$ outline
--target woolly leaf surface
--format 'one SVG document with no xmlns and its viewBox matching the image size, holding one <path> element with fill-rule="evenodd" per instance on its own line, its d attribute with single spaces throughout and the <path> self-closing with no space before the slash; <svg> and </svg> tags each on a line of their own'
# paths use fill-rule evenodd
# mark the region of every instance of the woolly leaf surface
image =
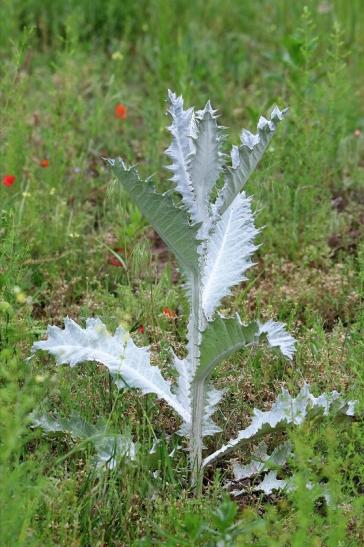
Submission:
<svg viewBox="0 0 364 547">
<path fill-rule="evenodd" d="M 193 108 L 189 108 L 188 110 L 184 110 L 183 100 L 182 96 L 178 96 L 169 90 L 168 92 L 169 112 L 173 121 L 168 128 L 172 136 L 172 142 L 166 151 L 167 156 L 171 159 L 172 163 L 167 167 L 173 174 L 171 179 L 181 196 L 186 208 L 190 213 L 192 218 L 195 219 L 197 214 L 196 203 L 189 170 L 190 156 L 194 148 L 192 141 L 195 125 Z"/>
<path fill-rule="evenodd" d="M 252 243 L 258 231 L 254 226 L 254 219 L 251 208 L 251 199 L 239 194 L 229 208 L 217 222 L 207 244 L 206 257 L 202 281 L 202 306 L 207 319 L 211 320 L 214 313 L 222 298 L 230 294 L 231 288 L 247 278 L 243 275 L 252 264 L 251 256 L 257 247 Z"/>
<path fill-rule="evenodd" d="M 191 224 L 187 211 L 184 209 L 175 205 L 169 195 L 156 192 L 155 188 L 150 180 L 142 181 L 139 176 L 135 167 L 126 167 L 122 160 L 109 160 L 119 179 L 130 195 L 135 204 L 138 206 L 142 213 L 174 254 L 184 272 L 198 272 L 197 234 L 199 226 Z"/>
<path fill-rule="evenodd" d="M 33 350 L 44 350 L 55 356 L 57 364 L 68 364 L 72 366 L 85 361 L 93 361 L 100 362 L 108 368 L 118 388 L 131 387 L 140 389 L 143 394 L 154 393 L 159 398 L 163 399 L 185 420 L 189 420 L 189 409 L 182 406 L 172 392 L 169 382 L 164 379 L 159 368 L 151 365 L 148 348 L 136 346 L 129 334 L 120 327 L 111 335 L 100 320 L 91 318 L 86 321 L 86 329 L 82 328 L 71 319 L 65 318 L 65 329 L 54 326 L 48 326 L 48 340 L 36 342 L 33 346 Z"/>
<path fill-rule="evenodd" d="M 268 344 L 272 347 L 278 347 L 283 355 L 291 360 L 295 352 L 295 341 L 294 337 L 287 332 L 283 323 L 270 320 L 265 323 L 258 322 L 259 328 L 259 336 L 266 334 Z"/>
<path fill-rule="evenodd" d="M 223 214 L 234 200 L 236 196 L 242 189 L 259 162 L 268 146 L 275 132 L 277 125 L 284 117 L 288 109 L 281 111 L 276 106 L 272 112 L 269 121 L 261 115 L 257 127 L 257 134 L 253 134 L 246 130 L 243 130 L 241 136 L 241 146 L 233 146 L 231 153 L 231 165 L 225 169 L 224 185 L 220 192 L 213 208 L 216 213 Z"/>
<path fill-rule="evenodd" d="M 225 318 L 218 315 L 212 322 L 208 323 L 206 329 L 201 335 L 200 356 L 200 364 L 196 372 L 195 378 L 208 377 L 211 373 L 216 365 L 228 358 L 234 353 L 248 346 L 259 344 L 265 339 L 271 347 L 278 347 L 283 355 L 289 358 L 293 356 L 295 349 L 295 340 L 290 334 L 286 332 L 284 324 L 272 321 L 265 323 L 254 321 L 248 324 L 243 324 L 238 315 L 232 318 Z"/>
<path fill-rule="evenodd" d="M 272 467 L 278 467 L 280 468 L 286 464 L 292 453 L 292 445 L 290 441 L 287 441 L 277 446 L 270 455 L 267 453 L 267 444 L 263 441 L 254 448 L 252 455 L 253 457 L 250 463 L 243 465 L 236 463 L 233 464 L 233 469 L 234 479 L 237 481 L 253 477 L 267 471 Z"/>
<path fill-rule="evenodd" d="M 196 381 L 203 377 L 208 377 L 211 373 L 216 365 L 237 351 L 256 341 L 258 335 L 259 329 L 257 322 L 253 322 L 247 325 L 243 324 L 238 316 L 226 319 L 218 315 L 212 322 L 208 324 L 206 329 L 202 334 L 202 339 L 200 349 L 200 364 L 196 372 L 195 377 Z"/>
<path fill-rule="evenodd" d="M 221 172 L 224 160 L 224 155 L 221 150 L 221 146 L 223 139 L 222 129 L 218 125 L 215 111 L 212 108 L 209 101 L 203 110 L 196 112 L 196 134 L 194 140 L 194 145 L 195 149 L 190 158 L 190 175 L 194 193 L 196 198 L 196 203 L 198 220 L 203 223 L 203 235 L 205 236 L 208 230 L 210 223 L 210 208 L 209 204 L 210 194 Z"/>
<path fill-rule="evenodd" d="M 119 458 L 126 457 L 131 460 L 135 459 L 136 451 L 136 445 L 128 435 L 114 434 L 109 433 L 104 426 L 91 424 L 87 422 L 84 418 L 78 415 L 73 415 L 69 418 L 59 417 L 54 417 L 48 414 L 41 414 L 33 413 L 30 417 L 32 422 L 32 426 L 41 428 L 47 433 L 59 432 L 70 435 L 73 439 L 80 440 L 87 440 L 91 442 L 95 449 L 95 456 L 94 460 L 97 467 L 101 467 L 105 466 L 109 469 L 114 469 Z"/>
<path fill-rule="evenodd" d="M 209 465 L 215 462 L 235 449 L 255 440 L 261 436 L 268 433 L 272 433 L 285 427 L 290 424 L 299 425 L 303 423 L 307 417 L 314 415 L 328 415 L 329 413 L 351 416 L 355 405 L 354 401 L 345 401 L 336 390 L 330 393 L 325 393 L 316 398 L 310 393 L 308 384 L 305 384 L 297 396 L 293 398 L 285 388 L 272 406 L 271 410 L 267 411 L 262 411 L 254 409 L 251 424 L 245 429 L 240 431 L 236 438 L 232 439 L 218 450 L 204 459 L 203 466 Z"/>
</svg>

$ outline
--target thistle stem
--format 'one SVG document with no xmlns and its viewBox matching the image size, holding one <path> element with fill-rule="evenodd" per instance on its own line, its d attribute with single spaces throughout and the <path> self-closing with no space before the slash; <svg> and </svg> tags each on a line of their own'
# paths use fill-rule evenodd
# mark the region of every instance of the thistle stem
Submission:
<svg viewBox="0 0 364 547">
<path fill-rule="evenodd" d="M 191 438 L 190 455 L 191 477 L 191 486 L 193 486 L 197 495 L 202 493 L 202 427 L 203 413 L 204 391 L 204 382 L 200 382 L 193 386 L 192 409 L 193 407 L 192 419 Z"/>
<path fill-rule="evenodd" d="M 192 382 L 191 390 L 192 402 L 192 419 L 190 445 L 189 449 L 190 453 L 191 486 L 195 489 L 196 495 L 202 492 L 202 428 L 204 404 L 204 381 L 199 380 L 198 382 Z M 189 356 L 193 373 L 197 370 L 200 362 L 199 348 L 203 317 L 200 295 L 200 275 L 195 275 L 192 279 L 192 296 L 190 322 L 189 326 L 190 344 Z"/>
</svg>

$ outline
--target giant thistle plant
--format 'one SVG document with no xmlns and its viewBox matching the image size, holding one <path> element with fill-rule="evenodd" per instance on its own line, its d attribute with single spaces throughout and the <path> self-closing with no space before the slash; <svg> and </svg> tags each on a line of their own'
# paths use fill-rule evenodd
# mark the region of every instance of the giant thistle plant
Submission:
<svg viewBox="0 0 364 547">
<path fill-rule="evenodd" d="M 352 405 L 345 405 L 335 392 L 315 398 L 305 386 L 295 399 L 284 390 L 269 412 L 255 410 L 251 425 L 215 452 L 203 458 L 203 438 L 221 431 L 213 417 L 224 391 L 213 388 L 212 376 L 214 369 L 238 350 L 263 343 L 279 350 L 285 358 L 292 359 L 295 349 L 295 341 L 280 322 L 255 320 L 245 325 L 239 317 L 225 318 L 217 312 L 222 299 L 230 294 L 232 288 L 245 280 L 246 272 L 252 265 L 252 255 L 257 248 L 255 240 L 259 231 L 255 226 L 250 197 L 245 194 L 244 187 L 266 149 L 286 111 L 275 107 L 268 119 L 260 117 L 255 134 L 243 129 L 240 145 L 233 146 L 229 157 L 223 152 L 224 130 L 218 124 L 216 112 L 208 102 L 203 110 L 184 109 L 183 99 L 169 91 L 169 104 L 171 143 L 166 153 L 170 161 L 171 180 L 174 192 L 158 193 L 150 180 L 141 180 L 135 167 L 128 167 L 121 159 L 109 161 L 115 174 L 146 218 L 175 255 L 183 277 L 190 310 L 187 335 L 186 357 L 173 355 L 173 364 L 178 374 L 176 385 L 164 378 L 159 368 L 151 365 L 149 348 L 136 346 L 129 334 L 120 326 L 112 336 L 99 319 L 88 318 L 85 330 L 67 318 L 64 330 L 54 326 L 48 327 L 48 340 L 34 343 L 34 348 L 46 350 L 55 356 L 58 364 L 66 363 L 72 366 L 85 361 L 96 361 L 106 365 L 118 389 L 137 388 L 144 394 L 152 393 L 169 404 L 181 419 L 179 434 L 188 438 L 191 479 L 193 485 L 201 484 L 202 469 L 236 448 L 289 423 L 299 424 L 309 412 L 328 412 L 332 406 L 347 414 L 352 414 Z M 268 487 L 274 487 L 269 476 Z"/>
</svg>

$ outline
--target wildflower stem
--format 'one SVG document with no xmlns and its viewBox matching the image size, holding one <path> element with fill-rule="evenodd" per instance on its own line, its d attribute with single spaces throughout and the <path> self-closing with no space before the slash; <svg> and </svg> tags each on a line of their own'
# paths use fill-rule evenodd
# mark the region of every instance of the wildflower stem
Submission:
<svg viewBox="0 0 364 547">
<path fill-rule="evenodd" d="M 202 429 L 204 394 L 204 379 L 192 383 L 191 391 L 192 401 L 192 417 L 190 447 L 190 458 L 191 486 L 195 489 L 195 493 L 198 494 L 202 492 Z M 199 348 L 200 342 L 200 335 L 202 324 L 202 308 L 200 294 L 200 275 L 197 274 L 192 277 L 192 295 L 191 310 L 189 326 L 190 333 L 190 355 L 191 367 L 194 375 L 199 366 L 200 356 Z"/>
</svg>

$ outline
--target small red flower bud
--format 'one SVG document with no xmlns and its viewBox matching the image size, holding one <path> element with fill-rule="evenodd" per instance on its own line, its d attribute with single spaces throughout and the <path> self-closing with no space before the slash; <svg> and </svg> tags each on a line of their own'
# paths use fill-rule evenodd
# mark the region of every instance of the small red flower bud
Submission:
<svg viewBox="0 0 364 547">
<path fill-rule="evenodd" d="M 171 320 L 175 319 L 177 316 L 176 312 L 167 307 L 164 307 L 162 311 L 164 316 Z"/>
<path fill-rule="evenodd" d="M 4 186 L 9 187 L 13 185 L 16 179 L 17 178 L 13 175 L 6 175 L 4 176 L 3 177 L 2 182 Z"/>
<path fill-rule="evenodd" d="M 45 168 L 49 167 L 49 160 L 47 159 L 42 159 L 39 164 L 41 166 L 39 167 Z"/>
<path fill-rule="evenodd" d="M 127 117 L 127 108 L 124 104 L 120 103 L 118 103 L 115 107 L 114 113 L 114 117 L 117 119 L 125 120 Z"/>
</svg>

